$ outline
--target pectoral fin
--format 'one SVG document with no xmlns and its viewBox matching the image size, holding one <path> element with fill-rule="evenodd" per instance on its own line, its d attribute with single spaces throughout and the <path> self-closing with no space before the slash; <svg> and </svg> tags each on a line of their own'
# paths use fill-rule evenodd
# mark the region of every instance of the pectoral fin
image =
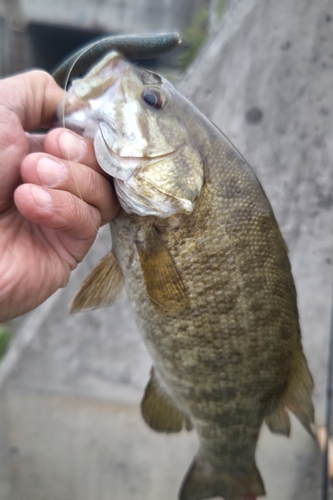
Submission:
<svg viewBox="0 0 333 500">
<path fill-rule="evenodd" d="M 192 425 L 190 419 L 178 409 L 170 397 L 160 386 L 154 372 L 153 367 L 151 371 L 151 376 L 147 386 L 145 392 L 141 405 L 142 416 L 149 427 L 158 432 L 171 433 L 178 432 L 185 428 L 188 430 L 192 430 Z"/>
<path fill-rule="evenodd" d="M 173 259 L 156 230 L 152 228 L 147 237 L 144 243 L 136 243 L 139 255 L 141 267 L 143 274 L 147 292 L 154 306 L 167 314 L 173 314 L 181 312 L 189 308 L 189 302 L 184 284 Z"/>
<path fill-rule="evenodd" d="M 100 260 L 82 284 L 76 294 L 71 301 L 69 309 L 70 313 L 87 310 L 95 309 L 101 307 L 106 307 L 112 305 L 121 293 L 123 286 L 123 277 L 121 269 L 114 256 L 113 252 L 109 252 L 104 258 Z"/>
</svg>

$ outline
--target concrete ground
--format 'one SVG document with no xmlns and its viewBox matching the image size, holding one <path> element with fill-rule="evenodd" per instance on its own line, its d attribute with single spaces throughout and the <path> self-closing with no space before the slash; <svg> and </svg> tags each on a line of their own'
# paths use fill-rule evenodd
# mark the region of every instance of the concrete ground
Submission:
<svg viewBox="0 0 333 500">
<path fill-rule="evenodd" d="M 197 448 L 195 434 L 165 436 L 156 434 L 146 428 L 140 416 L 139 403 L 150 370 L 150 360 L 125 297 L 111 308 L 67 317 L 67 306 L 74 291 L 93 265 L 111 246 L 105 230 L 89 256 L 74 274 L 70 284 L 27 318 L 0 368 L 0 500 L 174 500 L 183 476 Z M 244 0 L 225 22 L 223 27 L 209 43 L 182 83 L 182 91 L 220 127 L 250 162 L 268 194 L 289 249 L 297 289 L 304 348 L 315 383 L 315 398 L 317 425 L 323 425 L 325 416 L 328 342 L 332 293 L 332 233 L 333 205 L 332 146 L 333 114 L 331 109 L 333 71 L 331 42 L 333 34 L 333 5 L 331 0 L 308 1 L 305 9 L 303 0 L 285 0 L 275 1 Z M 264 427 L 258 447 L 258 465 L 266 485 L 268 500 L 319 500 L 321 496 L 321 456 L 317 445 L 293 418 L 291 439 L 271 435 Z"/>
<path fill-rule="evenodd" d="M 197 449 L 196 434 L 183 432 L 175 435 L 166 435 L 154 433 L 144 424 L 139 411 L 140 392 L 115 386 L 113 395 L 111 391 L 108 399 L 94 398 L 30 389 L 10 384 L 6 391 L 7 448 L 8 476 L 0 487 L 0 500 L 143 500 L 176 500 L 178 490 L 184 475 Z M 268 430 L 263 429 L 257 453 L 258 466 L 265 483 L 268 500 L 312 500 L 320 498 L 320 481 L 321 477 L 320 454 L 315 443 L 294 420 L 292 439 L 271 436 Z"/>
<path fill-rule="evenodd" d="M 139 407 L 151 364 L 149 355 L 136 328 L 130 307 L 125 296 L 109 309 L 68 316 L 66 312 L 69 299 L 95 258 L 104 252 L 108 235 L 106 229 L 86 260 L 75 274 L 68 288 L 58 293 L 26 318 L 0 370 L 0 500 L 161 500 L 176 500 L 181 481 L 197 450 L 198 442 L 194 432 L 171 435 L 161 435 L 150 430 L 142 420 Z M 268 500 L 320 500 L 321 458 L 317 443 L 307 435 L 296 419 L 292 418 L 292 437 L 288 439 L 273 435 L 263 427 L 258 447 L 257 462 L 266 487 Z"/>
</svg>

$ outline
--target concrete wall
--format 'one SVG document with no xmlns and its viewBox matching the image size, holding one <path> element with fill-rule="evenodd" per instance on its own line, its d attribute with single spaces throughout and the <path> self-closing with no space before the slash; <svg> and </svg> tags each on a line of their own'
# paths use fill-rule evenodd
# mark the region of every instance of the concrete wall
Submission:
<svg viewBox="0 0 333 500">
<path fill-rule="evenodd" d="M 13 26 L 14 34 L 5 32 L 0 25 L 0 36 L 6 35 L 6 45 L 10 47 L 4 52 L 4 46 L 0 45 L 0 76 L 22 70 L 32 66 L 42 68 L 51 71 L 58 65 L 60 61 L 77 48 L 85 45 L 91 40 L 108 34 L 131 33 L 135 34 L 174 31 L 181 31 L 190 24 L 193 16 L 197 9 L 204 6 L 208 7 L 211 0 L 110 0 L 106 1 L 90 0 L 56 0 L 0 0 L 0 14 L 9 26 Z M 17 42 L 21 30 L 23 43 Z"/>
<path fill-rule="evenodd" d="M 150 432 L 142 423 L 138 409 L 139 400 L 148 376 L 150 361 L 125 298 L 111 308 L 67 317 L 66 307 L 77 285 L 110 246 L 107 233 L 103 232 L 89 256 L 74 274 L 68 288 L 59 292 L 27 319 L 0 369 L 0 412 L 3 417 L 0 421 L 0 500 L 106 500 L 173 499 L 197 445 L 194 434 L 162 436 Z M 216 122 L 248 159 L 261 180 L 272 203 L 288 245 L 298 291 L 304 346 L 316 384 L 315 398 L 318 424 L 324 422 L 328 334 L 330 315 L 332 270 L 332 229 L 333 211 L 332 148 L 333 12 L 331 0 L 286 0 L 243 0 L 225 20 L 221 29 L 205 48 L 180 88 L 212 119 Z M 264 427 L 258 449 L 258 465 L 265 482 L 269 500 L 320 499 L 321 459 L 318 446 L 293 418 L 291 439 L 271 435 Z"/>
<path fill-rule="evenodd" d="M 10 18 L 26 22 L 35 22 L 77 27 L 91 29 L 100 29 L 106 31 L 121 31 L 137 33 L 168 30 L 179 30 L 188 24 L 195 10 L 206 2 L 199 0 L 185 0 L 181 1 L 173 0 L 111 0 L 102 2 L 95 0 L 59 0 L 55 1 L 49 0 L 15 0 L 11 2 L 1 0 L 2 9 Z"/>
<path fill-rule="evenodd" d="M 10 70 L 10 40 L 11 34 L 9 24 L 5 17 L 0 17 L 0 75 L 7 74 Z"/>
</svg>

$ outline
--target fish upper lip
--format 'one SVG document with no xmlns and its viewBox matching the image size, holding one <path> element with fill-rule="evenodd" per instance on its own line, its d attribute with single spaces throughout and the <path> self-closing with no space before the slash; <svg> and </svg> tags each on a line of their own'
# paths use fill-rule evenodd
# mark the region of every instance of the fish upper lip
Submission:
<svg viewBox="0 0 333 500">
<path fill-rule="evenodd" d="M 178 150 L 181 146 L 170 152 L 161 154 L 160 155 L 150 156 L 122 156 L 116 153 L 109 145 L 104 137 L 102 128 L 100 127 L 99 129 L 101 133 L 101 135 L 106 147 L 110 153 L 116 156 L 121 159 L 128 160 L 126 159 L 137 160 L 151 159 L 167 157 L 169 156 Z M 116 130 L 108 124 L 109 127 L 114 131 Z"/>
</svg>

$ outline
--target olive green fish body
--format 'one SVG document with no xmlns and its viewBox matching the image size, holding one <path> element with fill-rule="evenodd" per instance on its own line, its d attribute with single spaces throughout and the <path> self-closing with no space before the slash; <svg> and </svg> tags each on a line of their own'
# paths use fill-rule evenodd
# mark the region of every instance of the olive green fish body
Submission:
<svg viewBox="0 0 333 500">
<path fill-rule="evenodd" d="M 180 494 L 180 500 L 198 500 L 220 495 L 226 500 L 252 500 L 266 493 L 255 463 L 256 444 L 263 420 L 274 433 L 289 435 L 290 423 L 287 410 L 292 411 L 310 433 L 314 416 L 311 396 L 313 385 L 301 345 L 295 290 L 286 247 L 269 203 L 254 173 L 219 130 L 212 124 L 166 81 L 157 75 L 131 66 L 114 54 L 89 74 L 89 79 L 76 83 L 76 97 L 70 93 L 67 102 L 68 125 L 74 128 L 79 125 L 95 139 L 96 156 L 102 168 L 114 177 L 115 188 L 123 209 L 111 225 L 113 251 L 92 272 L 73 301 L 72 310 L 91 308 L 112 302 L 120 291 L 123 281 L 154 365 L 142 403 L 142 414 L 148 425 L 158 432 L 174 432 L 195 427 L 200 439 L 200 450 L 185 478 Z M 87 118 L 78 113 L 78 94 L 84 102 Z M 104 99 L 106 87 L 112 85 L 102 107 L 97 109 L 96 99 Z M 113 66 L 106 77 L 105 66 Z"/>
<path fill-rule="evenodd" d="M 152 218 L 145 222 L 143 231 L 142 217 L 122 212 L 114 222 L 114 250 L 125 275 L 126 288 L 139 324 L 159 374 L 180 410 L 189 416 L 200 437 L 203 455 L 210 464 L 233 476 L 251 476 L 255 467 L 254 454 L 259 431 L 264 418 L 274 410 L 287 387 L 296 353 L 301 353 L 295 291 L 285 247 L 270 206 L 259 184 L 251 171 L 211 125 L 204 122 L 206 140 L 201 154 L 206 158 L 205 169 L 206 178 L 201 199 L 194 213 L 179 220 L 179 225 L 175 227 Z M 147 294 L 137 249 L 138 243 L 144 245 L 154 227 L 158 232 L 181 274 L 191 308 L 175 316 L 155 307 Z"/>
</svg>

